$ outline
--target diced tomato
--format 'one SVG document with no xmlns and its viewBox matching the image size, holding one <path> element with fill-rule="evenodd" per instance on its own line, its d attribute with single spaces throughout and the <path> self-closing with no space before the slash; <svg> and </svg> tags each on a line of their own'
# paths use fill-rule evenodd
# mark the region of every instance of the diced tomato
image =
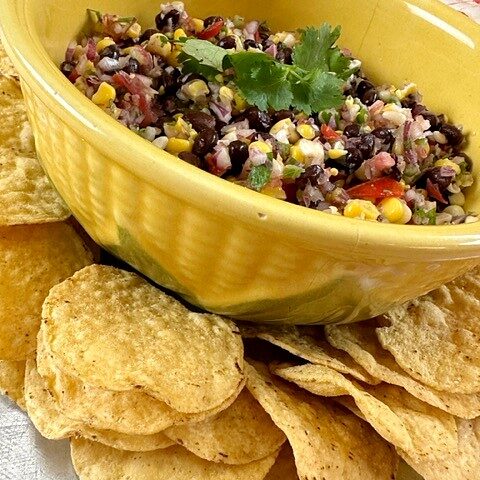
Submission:
<svg viewBox="0 0 480 480">
<path fill-rule="evenodd" d="M 444 197 L 441 192 L 438 185 L 435 183 L 431 182 L 431 180 L 427 178 L 426 186 L 427 194 L 441 203 L 446 204 L 448 204 L 448 202 Z"/>
<path fill-rule="evenodd" d="M 352 198 L 363 199 L 372 199 L 377 200 L 389 197 L 402 197 L 404 193 L 403 186 L 397 181 L 388 177 L 383 177 L 360 184 L 347 190 L 348 195 Z"/>
<path fill-rule="evenodd" d="M 219 34 L 224 24 L 224 20 L 220 20 L 210 25 L 202 31 L 197 34 L 198 39 L 207 40 L 216 36 Z"/>
<path fill-rule="evenodd" d="M 326 124 L 322 124 L 320 128 L 320 131 L 325 140 L 329 141 L 336 140 L 340 137 L 330 126 Z"/>
</svg>

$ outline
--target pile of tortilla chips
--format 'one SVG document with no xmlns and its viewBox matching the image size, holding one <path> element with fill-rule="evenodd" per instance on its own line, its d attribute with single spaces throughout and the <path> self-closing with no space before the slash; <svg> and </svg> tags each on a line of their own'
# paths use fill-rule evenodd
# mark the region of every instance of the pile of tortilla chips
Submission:
<svg viewBox="0 0 480 480">
<path fill-rule="evenodd" d="M 478 480 L 480 470 L 480 269 L 475 269 L 433 293 L 391 310 L 385 316 L 357 324 L 302 328 L 237 324 L 213 314 L 195 313 L 137 275 L 108 265 L 97 265 L 95 248 L 86 246 L 65 205 L 47 179 L 35 155 L 18 78 L 0 48 L 0 152 L 0 389 L 25 409 L 39 432 L 48 439 L 71 439 L 72 460 L 80 480 L 391 480 L 396 478 L 400 458 L 427 480 Z"/>
</svg>

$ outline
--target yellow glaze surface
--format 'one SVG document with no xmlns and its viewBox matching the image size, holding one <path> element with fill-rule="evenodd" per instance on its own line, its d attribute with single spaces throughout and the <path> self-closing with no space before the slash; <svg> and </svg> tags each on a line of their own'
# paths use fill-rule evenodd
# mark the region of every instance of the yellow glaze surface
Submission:
<svg viewBox="0 0 480 480">
<path fill-rule="evenodd" d="M 384 311 L 393 304 L 427 292 L 480 261 L 480 224 L 424 227 L 380 224 L 325 214 L 289 204 L 236 186 L 192 167 L 153 146 L 111 119 L 73 87 L 57 69 L 67 44 L 85 24 L 87 7 L 116 13 L 137 15 L 143 25 L 150 25 L 159 4 L 150 0 L 78 0 L 70 3 L 53 0 L 0 0 L 2 38 L 21 75 L 38 151 L 44 167 L 71 210 L 94 239 L 161 284 L 179 292 L 190 301 L 205 308 L 244 319 L 290 323 L 324 323 L 358 320 Z M 343 26 L 342 43 L 363 60 L 366 73 L 374 80 L 401 84 L 405 81 L 416 82 L 428 106 L 468 126 L 469 142 L 467 151 L 474 160 L 476 177 L 480 168 L 480 110 L 477 104 L 480 93 L 480 29 L 472 21 L 436 1 L 364 0 L 312 0 L 297 8 L 288 0 L 277 0 L 273 9 L 270 2 L 213 0 L 185 2 L 194 16 L 240 13 L 249 18 L 267 19 L 274 29 L 291 29 L 326 21 Z M 467 196 L 467 208 L 480 212 L 480 189 L 478 180 Z"/>
</svg>

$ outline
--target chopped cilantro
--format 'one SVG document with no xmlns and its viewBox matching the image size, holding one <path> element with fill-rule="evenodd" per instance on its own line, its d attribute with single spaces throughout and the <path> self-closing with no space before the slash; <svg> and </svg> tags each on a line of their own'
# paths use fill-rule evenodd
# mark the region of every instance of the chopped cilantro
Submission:
<svg viewBox="0 0 480 480">
<path fill-rule="evenodd" d="M 248 183 L 251 188 L 258 191 L 262 189 L 269 181 L 271 176 L 271 168 L 265 164 L 261 164 L 263 165 L 258 165 L 253 167 L 249 173 L 248 178 Z"/>
<path fill-rule="evenodd" d="M 300 43 L 294 47 L 293 58 L 293 65 L 287 65 L 277 61 L 266 53 L 249 51 L 230 53 L 206 40 L 191 39 L 186 41 L 179 59 L 183 64 L 184 71 L 199 73 L 212 80 L 218 72 L 232 72 L 232 78 L 249 104 L 254 105 L 263 110 L 270 108 L 277 110 L 293 107 L 308 114 L 326 109 L 338 107 L 342 102 L 342 88 L 345 80 L 354 71 L 350 69 L 350 59 L 344 56 L 335 44 L 340 34 L 340 28 L 331 29 L 327 23 L 318 28 L 310 27 L 302 31 Z"/>
</svg>

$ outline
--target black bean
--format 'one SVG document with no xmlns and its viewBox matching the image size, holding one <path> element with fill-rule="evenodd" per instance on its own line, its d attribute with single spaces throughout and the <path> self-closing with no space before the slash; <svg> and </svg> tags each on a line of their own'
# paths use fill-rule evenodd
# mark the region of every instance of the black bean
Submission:
<svg viewBox="0 0 480 480">
<path fill-rule="evenodd" d="M 140 63 L 135 59 L 131 57 L 128 61 L 126 66 L 123 69 L 126 73 L 131 74 L 139 73 L 138 72 L 140 68 Z"/>
<path fill-rule="evenodd" d="M 236 47 L 236 37 L 232 35 L 228 35 L 230 36 L 226 36 L 223 38 L 218 42 L 218 46 L 225 49 L 231 49 Z"/>
<path fill-rule="evenodd" d="M 262 39 L 262 40 L 261 44 L 264 51 L 274 44 L 274 42 L 267 37 L 268 38 Z"/>
<path fill-rule="evenodd" d="M 204 19 L 204 28 L 206 28 L 216 23 L 224 20 L 223 17 L 219 16 L 210 16 Z"/>
<path fill-rule="evenodd" d="M 102 52 L 99 53 L 101 59 L 106 57 L 111 58 L 117 60 L 120 56 L 120 51 L 117 45 L 115 44 L 111 44 L 113 45 L 109 45 L 100 51 Z"/>
<path fill-rule="evenodd" d="M 394 137 L 391 131 L 387 128 L 382 127 L 378 127 L 371 132 L 375 137 L 381 140 L 383 144 L 387 145 L 391 145 L 394 141 Z"/>
<path fill-rule="evenodd" d="M 360 126 L 357 124 L 348 124 L 344 129 L 343 133 L 346 137 L 350 138 L 351 137 L 355 137 L 359 136 L 360 132 Z"/>
<path fill-rule="evenodd" d="M 246 143 L 239 140 L 237 140 L 230 143 L 228 148 L 229 150 L 229 154 L 232 166 L 229 173 L 236 176 L 242 172 L 243 166 L 249 155 L 248 146 Z"/>
<path fill-rule="evenodd" d="M 445 137 L 450 145 L 455 146 L 459 145 L 463 142 L 464 138 L 463 134 L 458 128 L 453 125 L 447 123 L 440 126 L 439 132 L 446 136 Z"/>
<path fill-rule="evenodd" d="M 260 110 L 256 107 L 249 107 L 244 113 L 245 118 L 249 121 L 250 128 L 261 131 L 265 131 L 270 128 L 272 123 L 270 115 L 266 112 Z"/>
<path fill-rule="evenodd" d="M 198 132 L 208 129 L 214 130 L 216 125 L 216 120 L 212 115 L 199 111 L 189 110 L 184 114 L 184 118 L 191 123 L 194 129 Z"/>
<path fill-rule="evenodd" d="M 277 51 L 276 58 L 280 63 L 288 64 L 292 64 L 292 52 L 293 52 L 291 48 L 284 46 L 280 46 Z"/>
<path fill-rule="evenodd" d="M 243 44 L 246 51 L 247 50 L 250 48 L 255 48 L 257 49 L 261 46 L 254 40 L 250 39 L 246 39 Z"/>
<path fill-rule="evenodd" d="M 297 180 L 296 183 L 299 189 L 303 189 L 307 186 L 308 182 L 314 187 L 318 186 L 325 183 L 326 177 L 325 171 L 321 165 L 315 164 L 307 167 Z"/>
<path fill-rule="evenodd" d="M 162 13 L 158 14 L 155 19 L 156 26 L 159 31 L 164 32 L 170 32 L 174 30 L 179 26 L 180 20 L 180 13 L 177 9 L 173 9 L 168 12 L 164 14 Z"/>
<path fill-rule="evenodd" d="M 65 61 L 60 65 L 60 69 L 63 74 L 67 77 L 69 77 L 71 73 L 75 68 L 75 64 L 71 62 L 67 62 Z"/>
<path fill-rule="evenodd" d="M 429 121 L 430 123 L 430 130 L 432 131 L 438 131 L 441 125 L 440 119 L 433 113 L 426 110 L 420 113 L 420 115 L 422 115 L 424 119 Z"/>
<path fill-rule="evenodd" d="M 182 152 L 180 153 L 179 153 L 178 157 L 188 163 L 197 167 L 201 167 L 202 163 L 201 159 L 196 155 L 192 153 L 188 152 Z"/>
<path fill-rule="evenodd" d="M 158 29 L 152 28 L 145 30 L 140 37 L 140 43 L 142 43 L 149 40 L 151 36 L 157 33 L 160 33 Z"/>
<path fill-rule="evenodd" d="M 274 124 L 284 119 L 288 118 L 292 120 L 295 118 L 294 112 L 293 111 L 284 109 L 285 110 L 282 110 L 276 111 L 272 113 L 272 123 Z"/>
<path fill-rule="evenodd" d="M 416 103 L 412 108 L 412 117 L 414 118 L 419 115 L 423 115 L 423 111 L 424 113 L 426 111 L 426 107 L 424 105 Z"/>
<path fill-rule="evenodd" d="M 411 108 L 413 109 L 417 104 L 418 95 L 414 94 L 409 94 L 411 95 L 406 96 L 401 102 L 402 107 L 407 108 Z"/>
<path fill-rule="evenodd" d="M 348 174 L 352 174 L 363 163 L 363 159 L 362 154 L 358 148 L 352 147 L 347 149 L 348 153 L 346 156 L 345 161 L 347 169 Z"/>
<path fill-rule="evenodd" d="M 429 179 L 433 183 L 437 185 L 441 191 L 446 189 L 450 185 L 452 181 L 455 176 L 455 172 L 452 168 L 448 167 L 434 167 L 426 172 L 426 178 Z"/>
<path fill-rule="evenodd" d="M 212 150 L 218 141 L 218 135 L 215 129 L 207 128 L 198 133 L 198 134 L 194 141 L 192 152 L 199 157 L 203 157 Z"/>
<path fill-rule="evenodd" d="M 161 84 L 164 88 L 166 94 L 175 94 L 179 87 L 180 87 L 179 80 L 181 74 L 178 69 L 174 69 L 171 73 L 164 71 L 160 79 Z"/>
<path fill-rule="evenodd" d="M 376 92 L 375 87 L 372 83 L 367 80 L 362 80 L 358 85 L 356 89 L 356 93 L 358 97 L 364 104 L 368 106 L 372 104 L 376 101 L 377 97 L 377 93 Z"/>
<path fill-rule="evenodd" d="M 361 138 L 361 142 L 358 146 L 359 151 L 361 152 L 362 156 L 365 160 L 371 158 L 373 154 L 375 145 L 375 137 L 371 134 L 366 134 L 359 137 Z"/>
</svg>

